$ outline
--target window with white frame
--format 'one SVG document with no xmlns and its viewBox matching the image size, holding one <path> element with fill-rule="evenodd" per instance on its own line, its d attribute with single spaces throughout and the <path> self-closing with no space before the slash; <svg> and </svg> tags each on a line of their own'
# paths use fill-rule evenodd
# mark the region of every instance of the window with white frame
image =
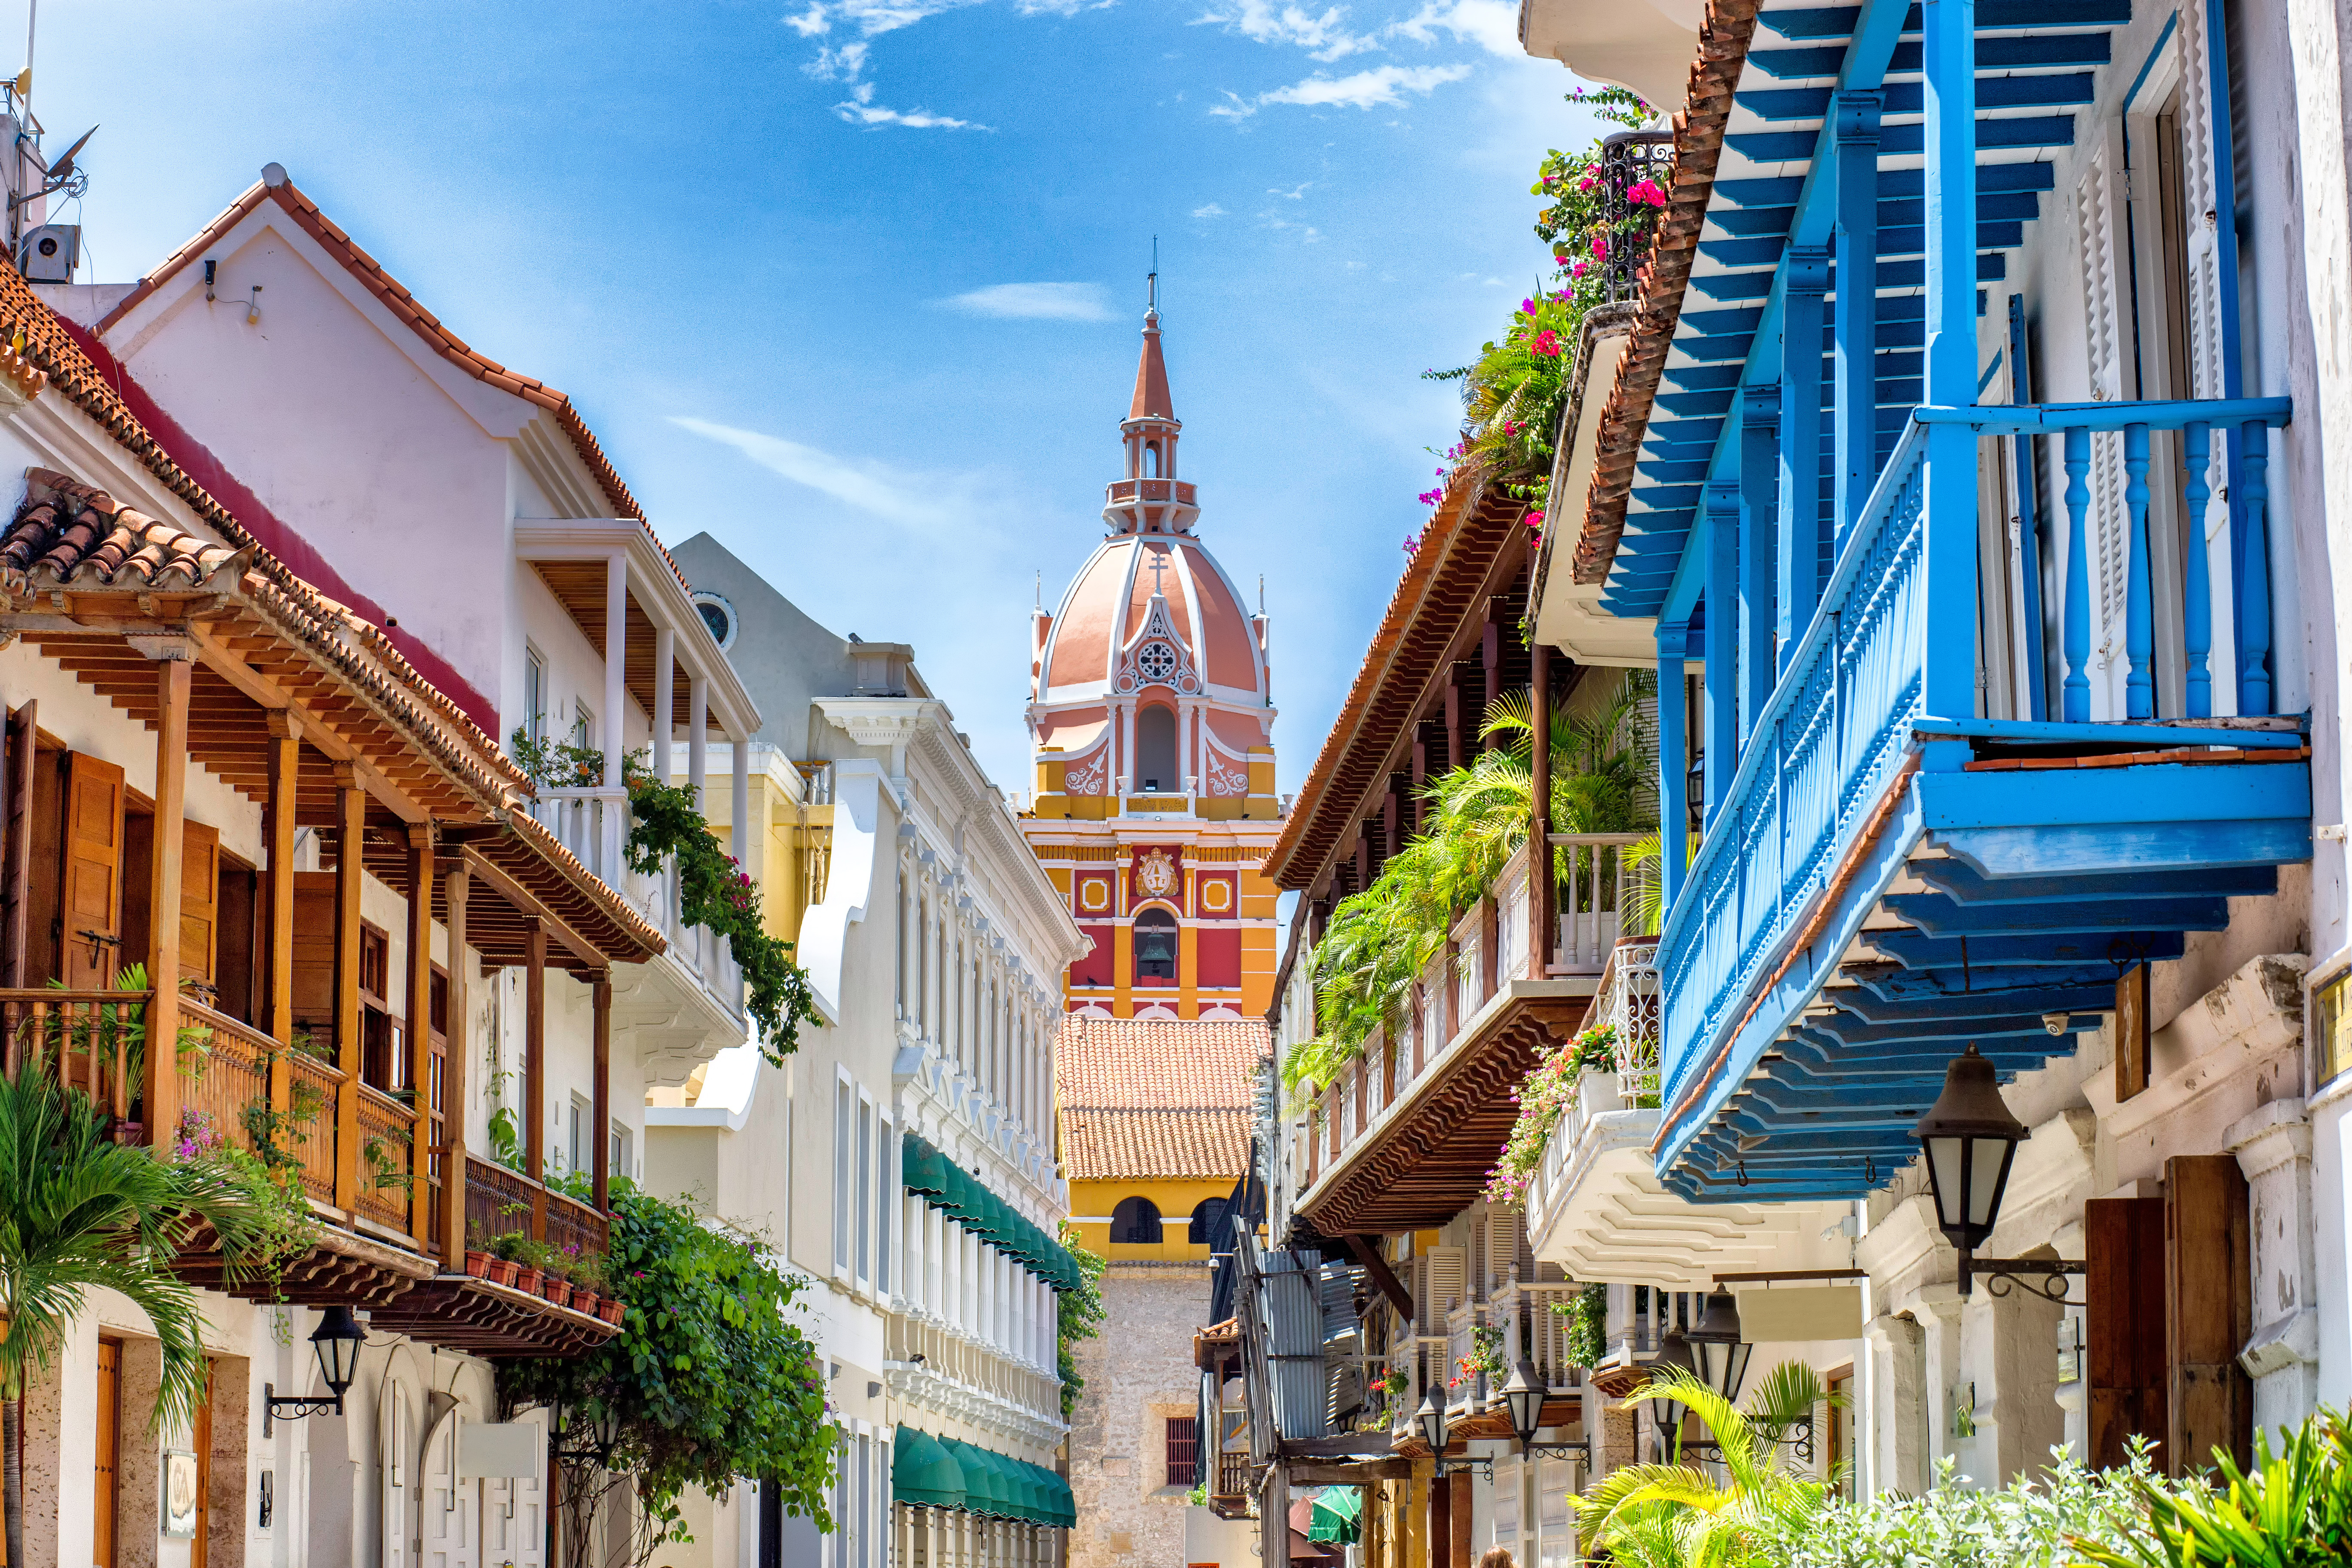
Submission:
<svg viewBox="0 0 2352 1568">
<path fill-rule="evenodd" d="M 573 705 L 573 721 L 571 732 L 571 744 L 583 750 L 593 750 L 595 745 L 595 731 L 594 715 L 585 702 L 575 699 Z"/>
<path fill-rule="evenodd" d="M 546 739 L 547 711 L 547 672 L 545 658 L 536 648 L 526 645 L 522 727 L 528 738 L 534 743 L 543 743 Z"/>
<path fill-rule="evenodd" d="M 616 1119 L 612 1122 L 609 1132 L 610 1143 L 610 1163 L 608 1169 L 612 1174 L 635 1180 L 636 1173 L 633 1163 L 634 1143 L 633 1129 Z"/>
<path fill-rule="evenodd" d="M 876 1187 L 874 1208 L 876 1221 L 874 1287 L 877 1292 L 887 1297 L 892 1289 L 892 1218 L 898 1196 L 897 1164 L 898 1145 L 891 1121 L 886 1116 L 878 1117 L 874 1164 Z"/>
<path fill-rule="evenodd" d="M 860 1281 L 872 1279 L 872 1184 L 874 1133 L 874 1107 L 861 1095 L 856 1112 L 856 1245 L 855 1275 Z"/>
<path fill-rule="evenodd" d="M 852 1211 L 855 1178 L 852 1168 L 854 1091 L 847 1078 L 843 1077 L 836 1079 L 834 1138 L 835 1236 L 833 1263 L 836 1273 L 848 1274 L 852 1256 Z"/>
<path fill-rule="evenodd" d="M 590 1170 L 593 1158 L 593 1104 L 586 1097 L 573 1093 L 567 1109 L 565 1152 L 568 1170 L 577 1172 Z"/>
</svg>

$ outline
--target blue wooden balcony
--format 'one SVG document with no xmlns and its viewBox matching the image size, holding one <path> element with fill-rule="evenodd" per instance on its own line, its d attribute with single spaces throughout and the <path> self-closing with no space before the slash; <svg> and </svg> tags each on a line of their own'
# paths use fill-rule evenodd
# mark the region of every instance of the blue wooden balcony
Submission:
<svg viewBox="0 0 2352 1568">
<path fill-rule="evenodd" d="M 2051 153 L 2097 132 L 2090 106 L 2112 112 L 2156 37 L 2122 0 L 1878 0 L 1850 7 L 1767 5 L 1748 47 L 1601 605 L 1656 624 L 1662 678 L 1703 663 L 1705 697 L 1686 743 L 1681 703 L 1661 704 L 1662 756 L 1702 755 L 1704 837 L 1688 867 L 1668 863 L 1659 1176 L 1691 1199 L 1851 1198 L 1885 1181 L 1917 1152 L 1911 1133 L 1953 1056 L 1972 1041 L 2010 1077 L 2064 1052 L 2112 1006 L 2122 970 L 2180 956 L 2193 933 L 2224 928 L 2231 900 L 2273 893 L 2278 867 L 2310 857 L 2307 726 L 2273 711 L 2271 444 L 2293 409 L 2242 387 L 2233 230 L 2223 222 L 2207 243 L 2210 304 L 2189 396 L 2032 402 L 2048 375 L 2029 349 L 2081 357 L 2082 343 L 2029 331 L 2031 302 L 2007 281 L 2018 252 L 2072 243 L 2066 224 L 2041 224 L 2057 177 Z M 2184 26 L 2185 93 L 2227 79 L 2215 6 L 2201 5 Z M 2227 94 L 2208 94 L 2216 145 L 2228 146 Z M 2226 155 L 2205 198 L 2235 211 Z"/>
</svg>

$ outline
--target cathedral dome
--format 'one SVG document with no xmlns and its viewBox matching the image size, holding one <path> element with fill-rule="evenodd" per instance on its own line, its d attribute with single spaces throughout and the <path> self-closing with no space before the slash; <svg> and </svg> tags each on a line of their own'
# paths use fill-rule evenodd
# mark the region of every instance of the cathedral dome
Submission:
<svg viewBox="0 0 2352 1568">
<path fill-rule="evenodd" d="M 1264 705 L 1268 697 L 1266 671 L 1248 613 L 1230 579 L 1199 542 L 1184 535 L 1150 536 L 1119 534 L 1103 542 L 1078 574 L 1059 605 L 1044 655 L 1036 696 L 1047 702 L 1129 695 L 1156 685 L 1182 697 L 1213 696 L 1227 701 Z"/>
</svg>

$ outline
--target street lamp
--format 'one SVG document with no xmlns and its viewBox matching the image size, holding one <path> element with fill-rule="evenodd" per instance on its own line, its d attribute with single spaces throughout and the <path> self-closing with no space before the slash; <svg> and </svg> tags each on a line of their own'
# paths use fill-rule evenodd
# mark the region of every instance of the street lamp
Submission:
<svg viewBox="0 0 2352 1568">
<path fill-rule="evenodd" d="M 1708 1295 L 1699 1322 L 1688 1331 L 1686 1338 L 1700 1380 L 1728 1402 L 1736 1402 L 1753 1348 L 1743 1342 L 1742 1327 L 1734 1298 L 1729 1290 L 1719 1288 Z"/>
<path fill-rule="evenodd" d="M 355 1378 L 359 1353 L 365 1342 L 365 1331 L 358 1324 L 348 1306 L 335 1305 L 323 1309 L 320 1323 L 310 1339 L 330 1396 L 279 1397 L 274 1394 L 274 1385 L 265 1382 L 265 1436 L 269 1436 L 274 1420 L 301 1418 L 315 1414 L 342 1415 L 343 1396 Z"/>
<path fill-rule="evenodd" d="M 2017 1146 L 2028 1132 L 2008 1110 L 1998 1088 L 1995 1067 L 1971 1045 L 1949 1065 L 1941 1095 L 1915 1130 L 1925 1151 L 1941 1231 L 1959 1252 L 1958 1284 L 1964 1296 L 1971 1291 L 1973 1252 L 1992 1232 Z"/>
<path fill-rule="evenodd" d="M 1669 1328 L 1661 1338 L 1658 1351 L 1649 1365 L 1654 1379 L 1659 1372 L 1669 1368 L 1696 1375 L 1696 1368 L 1690 1346 L 1683 1331 L 1678 1328 Z M 1679 1398 L 1666 1397 L 1655 1403 L 1661 1427 L 1679 1436 L 1688 1406 Z"/>
<path fill-rule="evenodd" d="M 1540 1425 L 1541 1409 L 1546 1394 L 1546 1384 L 1530 1360 L 1521 1359 L 1502 1391 L 1513 1426 L 1523 1451 L 1532 1446 L 1534 1436 Z"/>
<path fill-rule="evenodd" d="M 1444 1407 L 1433 1384 L 1424 1394 L 1424 1398 L 1416 1413 L 1416 1421 L 1433 1457 L 1442 1459 L 1448 1439 L 1447 1424 Z"/>
<path fill-rule="evenodd" d="M 1703 830 L 1706 795 L 1706 757 L 1703 750 L 1694 755 L 1686 775 L 1685 796 L 1686 812 L 1693 830 Z"/>
</svg>

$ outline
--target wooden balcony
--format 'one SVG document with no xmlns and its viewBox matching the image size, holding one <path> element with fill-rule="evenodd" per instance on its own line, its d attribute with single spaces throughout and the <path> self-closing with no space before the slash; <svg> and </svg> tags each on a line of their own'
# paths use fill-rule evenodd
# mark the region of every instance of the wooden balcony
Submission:
<svg viewBox="0 0 2352 1568">
<path fill-rule="evenodd" d="M 1383 1029 L 1318 1097 L 1300 1139 L 1299 1212 L 1327 1236 L 1401 1231 L 1442 1225 L 1475 1198 L 1516 1117 L 1511 1093 L 1544 1051 L 1581 1027 L 1602 963 L 1594 954 L 1604 936 L 1613 944 L 1622 892 L 1612 853 L 1628 836 L 1553 836 L 1576 872 L 1561 888 L 1560 910 L 1548 949 L 1536 958 L 1525 847 L 1510 859 L 1486 896 L 1457 922 L 1445 947 L 1433 958 L 1395 1036 Z"/>
</svg>

